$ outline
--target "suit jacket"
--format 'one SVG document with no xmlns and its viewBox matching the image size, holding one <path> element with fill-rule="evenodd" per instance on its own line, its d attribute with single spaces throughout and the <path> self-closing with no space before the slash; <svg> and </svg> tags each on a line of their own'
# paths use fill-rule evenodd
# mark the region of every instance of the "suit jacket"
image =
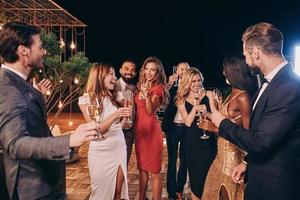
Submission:
<svg viewBox="0 0 300 200">
<path fill-rule="evenodd" d="M 248 182 L 245 194 L 245 200 L 259 200 L 300 199 L 298 185 L 300 181 L 299 168 L 300 170 L 300 82 L 299 78 L 293 71 L 291 65 L 285 65 L 275 76 L 271 81 L 259 99 L 251 116 L 249 132 L 228 120 L 223 120 L 220 125 L 219 130 L 220 135 L 228 140 L 244 149 L 248 152 L 247 157 L 248 164 L 247 168 Z"/>
<path fill-rule="evenodd" d="M 177 92 L 178 86 L 174 86 L 174 85 L 170 88 L 169 92 L 170 96 L 169 97 L 169 103 L 166 109 L 165 110 L 163 118 L 161 125 L 162 130 L 163 130 L 167 135 L 174 126 L 174 122 L 173 121 L 175 116 L 177 112 L 177 107 L 175 103 L 175 99 Z"/>
<path fill-rule="evenodd" d="M 0 68 L 0 144 L 3 149 L 3 155 L 6 177 L 7 188 L 11 199 L 22 199 L 26 200 L 31 199 L 59 199 L 65 195 L 65 164 L 64 160 L 69 158 L 69 136 L 53 137 L 48 127 L 44 99 L 40 92 L 35 89 L 23 79 L 9 70 Z"/>
</svg>

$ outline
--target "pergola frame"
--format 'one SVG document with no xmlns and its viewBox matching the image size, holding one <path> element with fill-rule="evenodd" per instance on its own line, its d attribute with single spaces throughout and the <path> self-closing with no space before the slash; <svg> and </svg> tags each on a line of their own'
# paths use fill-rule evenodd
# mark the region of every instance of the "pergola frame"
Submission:
<svg viewBox="0 0 300 200">
<path fill-rule="evenodd" d="M 0 23 L 7 21 L 22 21 L 31 24 L 36 25 L 41 27 L 48 32 L 50 31 L 59 33 L 60 40 L 66 41 L 67 30 L 71 31 L 72 42 L 77 45 L 77 35 L 83 35 L 83 52 L 85 52 L 85 28 L 88 26 L 81 21 L 72 15 L 52 0 L 0 0 L 0 12 L 1 16 Z M 71 50 L 72 52 L 71 54 L 75 53 L 78 50 L 76 48 Z M 64 55 L 67 52 L 64 50 Z"/>
<path fill-rule="evenodd" d="M 86 27 L 86 24 L 85 24 L 65 10 L 53 1 L 51 0 L 0 0 L 0 8 L 3 13 L 11 20 L 15 20 L 22 21 L 32 24 L 44 27 L 60 26 L 77 27 Z"/>
</svg>

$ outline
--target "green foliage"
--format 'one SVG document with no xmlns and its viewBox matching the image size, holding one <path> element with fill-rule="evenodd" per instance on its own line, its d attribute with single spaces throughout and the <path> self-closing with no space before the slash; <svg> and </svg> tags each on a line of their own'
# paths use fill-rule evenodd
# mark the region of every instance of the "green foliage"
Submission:
<svg viewBox="0 0 300 200">
<path fill-rule="evenodd" d="M 71 57 L 68 61 L 64 63 L 64 66 L 63 66 L 65 70 L 69 71 L 69 73 L 73 73 L 72 74 L 81 78 L 86 77 L 91 65 L 87 57 L 85 57 L 84 53 L 80 52 L 78 52 L 75 56 Z"/>
<path fill-rule="evenodd" d="M 49 32 L 51 33 L 44 33 L 41 35 L 41 39 L 43 43 L 44 48 L 47 50 L 47 55 L 52 56 L 61 54 L 60 53 L 60 51 L 59 42 L 55 33 Z"/>
<path fill-rule="evenodd" d="M 59 42 L 55 34 L 53 33 L 43 33 L 41 37 L 44 47 L 47 50 L 47 54 L 44 59 L 44 63 L 45 67 L 44 72 L 36 73 L 35 76 L 39 76 L 39 79 L 46 78 L 50 79 L 52 83 L 53 87 L 50 95 L 46 96 L 46 102 L 47 112 L 54 112 L 56 113 L 53 120 L 50 124 L 55 124 L 56 119 L 65 107 L 71 104 L 77 100 L 79 95 L 83 93 L 83 90 L 86 83 L 88 73 L 92 64 L 90 63 L 88 58 L 81 52 L 77 53 L 66 61 L 61 61 Z M 60 101 L 62 106 L 58 108 Z"/>
</svg>

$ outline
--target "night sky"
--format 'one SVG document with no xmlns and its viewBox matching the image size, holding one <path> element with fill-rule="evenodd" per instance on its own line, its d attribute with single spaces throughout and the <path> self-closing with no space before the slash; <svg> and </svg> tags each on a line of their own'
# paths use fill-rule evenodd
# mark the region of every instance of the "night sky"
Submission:
<svg viewBox="0 0 300 200">
<path fill-rule="evenodd" d="M 282 31 L 285 38 L 284 53 L 288 58 L 293 59 L 294 44 L 300 44 L 300 2 L 287 0 L 283 1 L 243 1 L 207 0 L 187 1 L 179 0 L 132 1 L 128 0 L 118 1 L 89 0 L 79 1 L 56 0 L 54 1 L 87 25 L 86 34 L 86 54 L 92 62 L 108 62 L 112 64 L 118 69 L 124 58 L 131 58 L 135 60 L 139 67 L 147 56 L 156 56 L 162 59 L 167 75 L 171 75 L 172 67 L 182 60 L 188 61 L 191 66 L 199 68 L 203 73 L 206 85 L 211 86 L 221 86 L 225 85 L 222 73 L 222 61 L 225 55 L 233 53 L 242 53 L 241 35 L 248 26 L 264 21 L 272 23 Z"/>
</svg>

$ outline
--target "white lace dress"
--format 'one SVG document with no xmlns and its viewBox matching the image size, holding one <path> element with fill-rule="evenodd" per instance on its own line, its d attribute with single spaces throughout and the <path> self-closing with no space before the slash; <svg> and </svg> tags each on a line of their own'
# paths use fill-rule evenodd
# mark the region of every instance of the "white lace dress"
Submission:
<svg viewBox="0 0 300 200">
<path fill-rule="evenodd" d="M 124 181 L 122 186 L 121 199 L 129 199 L 128 193 L 127 170 L 127 160 L 126 145 L 121 125 L 120 123 L 113 123 L 106 134 L 107 138 L 103 141 L 91 141 L 89 146 L 88 157 L 88 165 L 90 174 L 92 191 L 90 196 L 90 200 L 113 200 L 115 191 L 117 172 L 120 165 L 122 169 L 124 176 Z M 117 110 L 117 107 L 112 104 L 109 98 L 103 98 L 103 110 L 101 116 L 102 121 L 109 117 L 113 113 Z M 78 104 L 85 104 L 86 100 L 84 96 L 81 96 Z"/>
</svg>

